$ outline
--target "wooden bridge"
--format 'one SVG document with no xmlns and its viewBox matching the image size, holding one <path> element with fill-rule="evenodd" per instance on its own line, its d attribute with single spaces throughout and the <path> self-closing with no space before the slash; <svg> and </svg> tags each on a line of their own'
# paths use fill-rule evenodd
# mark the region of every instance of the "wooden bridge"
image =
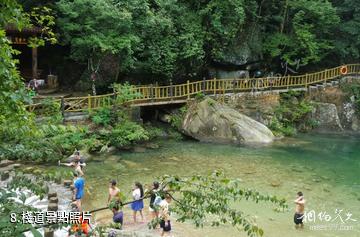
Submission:
<svg viewBox="0 0 360 237">
<path fill-rule="evenodd" d="M 131 106 L 145 106 L 169 104 L 184 103 L 199 94 L 214 95 L 224 95 L 228 93 L 237 93 L 257 91 L 285 91 L 303 89 L 307 89 L 313 85 L 326 84 L 332 81 L 336 81 L 344 76 L 360 74 L 360 64 L 349 64 L 313 73 L 296 76 L 273 77 L 257 78 L 233 79 L 219 79 L 205 80 L 193 82 L 188 81 L 184 84 L 175 85 L 159 86 L 148 85 L 146 86 L 132 86 L 129 92 L 131 98 L 124 103 Z M 114 93 L 101 95 L 55 99 L 55 101 L 60 103 L 63 112 L 84 112 L 106 106 L 111 106 L 116 102 L 117 94 Z M 42 102 L 37 104 L 28 105 L 29 111 L 33 111 L 42 106 Z"/>
</svg>

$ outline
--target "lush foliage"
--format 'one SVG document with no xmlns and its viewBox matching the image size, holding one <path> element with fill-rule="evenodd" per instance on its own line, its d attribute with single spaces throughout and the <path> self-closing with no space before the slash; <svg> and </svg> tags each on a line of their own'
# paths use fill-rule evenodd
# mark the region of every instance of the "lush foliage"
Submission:
<svg viewBox="0 0 360 237">
<path fill-rule="evenodd" d="M 90 116 L 91 119 L 93 123 L 97 125 L 106 126 L 110 124 L 111 120 L 111 109 L 107 108 L 106 106 L 95 111 L 91 111 Z"/>
<path fill-rule="evenodd" d="M 262 59 L 276 70 L 280 70 L 280 62 L 303 66 L 317 63 L 321 60 L 337 55 L 340 62 L 351 61 L 359 57 L 359 27 L 360 21 L 359 2 L 351 0 L 342 1 L 334 0 L 287 0 L 275 1 L 235 0 L 184 1 L 164 0 L 155 1 L 145 0 L 102 0 L 98 1 L 88 0 L 75 1 L 61 0 L 55 4 L 59 13 L 58 24 L 64 43 L 71 46 L 71 56 L 79 62 L 95 65 L 92 69 L 88 66 L 89 71 L 95 71 L 102 80 L 97 81 L 109 80 L 108 85 L 124 75 L 145 78 L 147 82 L 164 80 L 167 84 L 170 77 L 180 81 L 186 78 L 199 78 L 209 66 L 216 62 L 225 63 L 250 63 L 255 60 Z M 100 75 L 109 75 L 107 71 L 113 71 L 111 78 Z M 112 55 L 110 61 L 108 55 Z"/>
<path fill-rule="evenodd" d="M 170 118 L 170 122 L 171 126 L 172 126 L 177 129 L 180 129 L 185 115 L 187 112 L 188 107 L 187 106 L 183 106 L 178 110 L 172 114 L 171 114 Z"/>
<path fill-rule="evenodd" d="M 147 131 L 141 126 L 137 123 L 126 120 L 116 125 L 112 130 L 110 136 L 110 141 L 111 145 L 113 145 L 117 147 L 125 147 L 133 144 L 138 142 L 145 141 L 149 139 L 149 135 Z"/>
<path fill-rule="evenodd" d="M 115 101 L 117 105 L 124 105 L 125 102 L 138 98 L 142 98 L 142 94 L 138 92 L 136 92 L 135 88 L 127 82 L 123 84 L 114 84 L 112 85 L 115 95 L 116 93 Z"/>
<path fill-rule="evenodd" d="M 316 126 L 312 122 L 305 119 L 309 113 L 313 110 L 313 106 L 310 101 L 305 100 L 302 92 L 291 91 L 287 93 L 283 93 L 281 98 L 280 105 L 276 108 L 274 116 L 270 124 L 270 129 L 277 135 L 284 135 L 289 136 L 293 135 L 297 132 L 297 128 L 305 123 L 310 122 L 309 126 Z"/>
<path fill-rule="evenodd" d="M 12 49 L 9 40 L 5 37 L 4 25 L 7 21 L 15 23 L 22 20 L 17 8 L 22 9 L 12 1 L 6 1 L 0 4 L 0 13 L 1 17 L 0 24 L 0 102 L 0 138 L 5 140 L 17 138 L 31 133 L 32 121 L 31 116 L 25 111 L 24 102 L 29 101 L 26 91 L 16 67 L 17 61 L 13 59 L 12 55 L 19 53 Z M 1 21 L 5 19 L 5 23 Z"/>
<path fill-rule="evenodd" d="M 325 0 L 320 1 L 314 0 L 282 0 L 280 1 L 270 1 L 264 8 L 269 12 L 278 10 L 280 14 L 275 14 L 265 20 L 265 24 L 268 28 L 269 33 L 266 39 L 265 48 L 266 52 L 272 57 L 279 57 L 284 61 L 292 65 L 296 64 L 296 60 L 300 60 L 300 65 L 306 65 L 312 62 L 318 62 L 328 54 L 329 50 L 333 48 L 332 34 L 331 30 L 335 28 L 339 22 L 339 18 L 336 13 L 336 10 L 329 1 Z M 271 25 L 270 22 L 277 23 Z"/>
</svg>

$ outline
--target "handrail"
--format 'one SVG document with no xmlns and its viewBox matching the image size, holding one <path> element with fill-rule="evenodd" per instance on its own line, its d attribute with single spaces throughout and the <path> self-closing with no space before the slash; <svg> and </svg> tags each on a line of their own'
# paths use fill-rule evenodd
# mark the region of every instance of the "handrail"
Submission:
<svg viewBox="0 0 360 237">
<path fill-rule="evenodd" d="M 134 99 L 129 100 L 125 103 L 134 105 L 141 104 L 181 100 L 188 99 L 200 93 L 209 94 L 217 94 L 234 93 L 259 90 L 263 91 L 270 90 L 283 89 L 290 90 L 296 88 L 306 87 L 320 83 L 325 83 L 329 80 L 332 80 L 342 76 L 357 74 L 360 74 L 360 64 L 348 64 L 317 72 L 302 75 L 277 77 L 252 78 L 236 79 L 238 78 L 228 79 L 216 79 L 197 81 L 193 82 L 187 81 L 187 83 L 175 85 L 158 86 L 148 85 L 134 86 L 130 91 L 136 95 Z M 64 111 L 69 112 L 86 111 L 90 109 L 96 109 L 105 106 L 109 106 L 113 103 L 112 98 L 117 95 L 113 94 L 108 94 L 92 96 L 91 95 L 79 97 L 70 97 L 61 99 L 64 107 Z M 28 105 L 29 110 L 33 111 L 37 106 L 41 107 L 41 103 L 34 105 Z M 347 70 L 346 75 L 341 71 L 345 66 Z"/>
</svg>

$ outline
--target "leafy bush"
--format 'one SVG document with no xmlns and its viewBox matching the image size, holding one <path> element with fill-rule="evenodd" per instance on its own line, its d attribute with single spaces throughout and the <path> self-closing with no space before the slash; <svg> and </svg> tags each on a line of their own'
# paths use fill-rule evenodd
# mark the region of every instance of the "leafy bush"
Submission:
<svg viewBox="0 0 360 237">
<path fill-rule="evenodd" d="M 291 136 L 296 135 L 297 127 L 305 122 L 306 124 L 306 118 L 309 113 L 313 110 L 313 106 L 311 102 L 304 99 L 304 95 L 303 92 L 289 91 L 289 92 L 281 94 L 281 99 L 280 104 L 275 110 L 275 115 L 270 124 L 269 128 L 273 131 L 275 135 L 279 136 L 279 135 Z M 316 124 L 310 124 L 315 125 Z"/>
<path fill-rule="evenodd" d="M 50 124 L 56 124 L 62 121 L 61 106 L 61 104 L 59 100 L 56 100 L 52 98 L 48 98 L 41 100 L 41 108 L 37 109 L 34 111 L 37 116 L 40 116 L 44 119 L 42 120 Z"/>
<path fill-rule="evenodd" d="M 170 118 L 170 122 L 171 126 L 177 129 L 180 129 L 185 115 L 187 112 L 188 108 L 187 106 L 183 106 L 176 112 L 172 114 L 171 114 Z"/>
<path fill-rule="evenodd" d="M 110 138 L 110 143 L 115 146 L 120 148 L 123 147 L 131 145 L 141 141 L 145 141 L 149 139 L 149 134 L 143 127 L 138 124 L 137 123 L 125 120 L 124 122 L 117 124 L 113 130 L 111 131 Z"/>
<path fill-rule="evenodd" d="M 143 95 L 135 90 L 135 87 L 127 82 L 123 84 L 114 84 L 112 85 L 115 93 L 116 93 L 116 103 L 119 105 L 121 105 L 130 100 L 132 100 L 136 98 L 142 98 Z"/>
<path fill-rule="evenodd" d="M 107 126 L 110 124 L 111 120 L 111 109 L 106 107 L 102 108 L 101 108 L 95 111 L 90 114 L 90 117 L 93 123 L 94 123 L 97 125 Z"/>
<path fill-rule="evenodd" d="M 275 117 L 274 116 L 269 126 L 270 130 L 271 129 L 275 136 L 284 136 L 282 135 L 288 136 L 292 136 L 296 134 L 296 128 L 292 126 L 287 126 L 283 124 Z"/>
</svg>

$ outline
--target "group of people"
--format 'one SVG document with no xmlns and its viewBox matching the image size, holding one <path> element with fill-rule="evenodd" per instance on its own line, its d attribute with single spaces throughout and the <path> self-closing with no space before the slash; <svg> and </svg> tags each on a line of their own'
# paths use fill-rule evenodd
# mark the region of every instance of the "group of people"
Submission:
<svg viewBox="0 0 360 237">
<path fill-rule="evenodd" d="M 170 195 L 165 193 L 164 197 L 160 195 L 160 183 L 156 181 L 146 190 L 144 190 L 142 184 L 136 181 L 132 190 L 132 196 L 133 200 L 129 203 L 133 213 L 133 220 L 135 224 L 137 221 L 137 213 L 140 213 L 141 221 L 145 221 L 143 210 L 144 208 L 144 198 L 150 198 L 149 209 L 152 220 L 160 220 L 159 223 L 162 230 L 161 236 L 162 236 L 171 231 L 169 205 L 172 199 Z M 59 165 L 64 165 L 70 167 L 74 167 L 74 191 L 73 204 L 76 205 L 77 210 L 81 211 L 81 200 L 84 195 L 84 189 L 85 181 L 83 177 L 84 174 L 83 169 L 86 165 L 81 156 L 79 151 L 75 151 L 72 161 L 69 163 L 61 163 L 59 160 Z M 113 214 L 113 219 L 114 223 L 119 224 L 120 229 L 123 224 L 124 215 L 121 209 L 124 204 L 121 196 L 121 192 L 117 185 L 117 181 L 112 180 L 109 185 L 109 193 L 107 203 L 111 207 Z M 302 228 L 303 224 L 305 204 L 304 196 L 302 192 L 297 192 L 297 198 L 293 201 L 296 205 L 295 209 L 294 222 L 296 228 Z"/>
<path fill-rule="evenodd" d="M 167 194 L 162 195 L 159 182 L 155 181 L 152 185 L 144 190 L 143 185 L 139 182 L 135 182 L 132 191 L 132 196 L 133 200 L 127 204 L 129 205 L 133 212 L 133 219 L 134 223 L 137 223 L 137 216 L 140 215 L 142 223 L 146 220 L 143 211 L 144 207 L 144 199 L 150 198 L 149 211 L 151 214 L 151 221 L 159 222 L 162 231 L 161 236 L 163 236 L 171 231 L 169 205 L 171 202 L 171 196 Z M 76 210 L 81 211 L 82 209 L 81 201 L 84 196 L 84 189 L 85 185 L 84 172 L 83 168 L 87 165 L 82 157 L 81 158 L 80 152 L 76 150 L 68 163 L 61 163 L 59 160 L 58 164 L 74 168 L 74 181 L 73 185 L 74 189 L 73 196 L 73 204 L 76 208 Z M 113 213 L 113 221 L 119 229 L 123 224 L 124 215 L 121 207 L 125 205 L 120 189 L 117 186 L 116 180 L 112 180 L 109 184 L 107 204 L 111 209 Z"/>
<path fill-rule="evenodd" d="M 169 209 L 169 205 L 172 199 L 170 195 L 166 194 L 162 197 L 160 193 L 160 186 L 156 180 L 148 190 L 144 190 L 142 184 L 136 181 L 132 190 L 132 196 L 133 200 L 129 203 L 131 208 L 133 212 L 133 220 L 135 224 L 137 221 L 137 215 L 139 212 L 142 222 L 145 221 L 143 210 L 144 208 L 144 198 L 150 198 L 149 211 L 151 214 L 152 221 L 156 220 L 157 222 L 159 219 L 160 228 L 162 228 L 161 236 L 163 236 L 167 233 L 171 231 L 170 214 Z M 113 212 L 113 219 L 114 223 L 118 223 L 121 227 L 123 223 L 123 213 L 121 208 L 124 204 L 122 202 L 120 189 L 115 185 L 117 184 L 115 180 L 112 180 L 109 185 L 109 190 L 108 203 L 111 207 Z"/>
</svg>

